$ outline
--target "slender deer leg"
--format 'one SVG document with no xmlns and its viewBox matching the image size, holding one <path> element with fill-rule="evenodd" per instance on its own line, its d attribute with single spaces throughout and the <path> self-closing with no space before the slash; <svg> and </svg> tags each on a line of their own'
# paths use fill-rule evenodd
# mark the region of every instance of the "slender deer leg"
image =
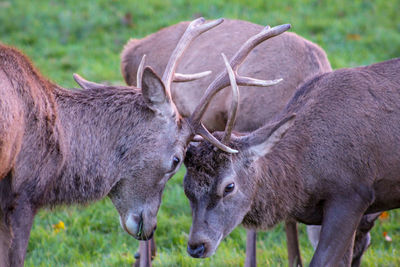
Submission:
<svg viewBox="0 0 400 267">
<path fill-rule="evenodd" d="M 289 262 L 289 266 L 292 267 L 301 267 L 302 265 L 301 255 L 300 252 L 298 238 L 297 223 L 293 221 L 285 221 L 285 227 L 287 243 L 288 254 Z"/>
<path fill-rule="evenodd" d="M 318 243 L 320 236 L 321 226 L 319 225 L 307 225 L 306 230 L 307 228 L 307 232 L 308 238 L 314 250 L 317 248 Z"/>
<path fill-rule="evenodd" d="M 368 214 L 363 216 L 357 230 L 354 243 L 354 246 L 352 262 L 351 266 L 354 267 L 359 267 L 361 264 L 361 260 L 364 253 L 366 251 L 370 244 L 370 231 L 374 225 L 375 221 L 379 216 L 381 214 L 379 211 L 378 213 Z"/>
<path fill-rule="evenodd" d="M 358 225 L 354 242 L 354 246 L 351 267 L 357 267 L 361 266 L 361 260 L 364 253 L 370 245 L 370 239 L 371 239 L 369 231 L 371 230 L 374 225 L 375 220 L 378 218 L 381 213 L 379 211 L 378 213 L 368 214 L 363 216 L 359 225 Z M 320 234 L 321 226 L 315 225 L 307 225 L 307 231 L 308 237 L 315 251 L 318 244 Z"/>
<path fill-rule="evenodd" d="M 311 267 L 324 266 L 339 266 L 349 247 L 354 248 L 352 247 L 355 232 L 363 214 L 369 205 L 370 202 L 363 199 L 352 192 L 353 199 L 338 198 L 335 200 L 328 201 L 325 205 L 323 222 L 319 242 L 315 253 L 310 264 Z M 350 261 L 348 261 L 345 266 L 350 266 Z M 352 251 L 348 253 L 351 255 Z"/>
<path fill-rule="evenodd" d="M 137 256 L 135 255 L 136 260 L 133 266 L 136 267 L 151 267 L 152 265 L 152 261 L 156 255 L 156 246 L 154 236 L 152 238 L 146 241 L 140 241 L 139 246 L 139 251 L 137 252 Z"/>
<path fill-rule="evenodd" d="M 247 230 L 246 252 L 245 267 L 256 267 L 256 238 L 257 236 L 256 231 L 251 230 Z"/>
<path fill-rule="evenodd" d="M 140 267 L 140 252 L 141 240 L 139 243 L 139 247 L 137 252 L 135 253 L 134 258 L 136 259 L 133 265 L 133 267 Z"/>
<path fill-rule="evenodd" d="M 139 251 L 140 255 L 139 262 L 140 262 L 139 267 L 150 267 L 152 266 L 151 257 L 151 244 L 150 240 L 146 240 L 148 241 L 140 241 L 139 247 Z"/>
<path fill-rule="evenodd" d="M 353 234 L 352 239 L 351 237 L 350 243 L 347 248 L 341 260 L 339 265 L 340 267 L 344 267 L 351 266 L 352 262 L 354 246 L 354 242 L 356 233 L 356 230 Z"/>
<path fill-rule="evenodd" d="M 8 255 L 9 259 L 10 266 L 15 267 L 23 267 L 27 247 L 31 229 L 33 223 L 34 213 L 28 205 L 24 203 L 20 203 L 13 212 L 10 216 L 11 227 L 13 235 L 12 237 L 11 244 Z"/>
<path fill-rule="evenodd" d="M 3 223 L 3 219 L 0 213 L 0 221 L 1 219 L 0 226 L 0 267 L 6 267 L 10 266 L 10 265 L 8 257 L 10 247 L 12 240 L 12 235 L 11 230 L 8 226 Z"/>
<path fill-rule="evenodd" d="M 10 204 L 7 205 L 3 199 L 12 199 L 12 176 L 10 172 L 7 176 L 0 181 L 0 267 L 6 267 L 10 266 L 9 259 L 9 252 L 12 241 L 12 230 L 10 226 L 7 222 L 6 213 Z"/>
<path fill-rule="evenodd" d="M 153 234 L 153 236 L 150 240 L 151 246 L 151 260 L 153 260 L 155 258 L 156 254 L 157 246 L 156 248 L 155 237 Z"/>
</svg>

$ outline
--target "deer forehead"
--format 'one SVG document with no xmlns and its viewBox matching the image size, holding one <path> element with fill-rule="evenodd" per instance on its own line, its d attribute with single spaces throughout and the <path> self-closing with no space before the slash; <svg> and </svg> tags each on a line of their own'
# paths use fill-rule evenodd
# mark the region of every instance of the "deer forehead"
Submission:
<svg viewBox="0 0 400 267">
<path fill-rule="evenodd" d="M 205 166 L 187 167 L 187 173 L 185 177 L 185 190 L 188 194 L 197 199 L 202 199 L 207 196 L 220 195 L 220 185 L 224 183 L 225 180 L 232 180 L 234 176 L 231 167 L 221 168 L 212 168 L 214 167 L 211 165 Z"/>
</svg>

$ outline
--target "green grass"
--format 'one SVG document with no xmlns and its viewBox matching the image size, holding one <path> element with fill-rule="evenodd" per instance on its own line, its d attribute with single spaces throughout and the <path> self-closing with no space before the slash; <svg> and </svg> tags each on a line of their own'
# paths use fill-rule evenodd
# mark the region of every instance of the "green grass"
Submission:
<svg viewBox="0 0 400 267">
<path fill-rule="evenodd" d="M 291 22 L 293 31 L 319 44 L 325 49 L 334 68 L 349 67 L 368 64 L 400 56 L 400 18 L 398 14 L 400 0 L 355 1 L 339 0 L 335 1 L 285 0 L 276 1 L 254 0 L 250 1 L 162 0 L 138 1 L 83 1 L 79 0 L 47 1 L 0 0 L 0 41 L 16 46 L 24 51 L 46 76 L 65 87 L 76 87 L 71 74 L 76 72 L 91 80 L 123 84 L 119 68 L 119 54 L 127 40 L 132 37 L 142 37 L 163 27 L 184 20 L 189 20 L 200 15 L 210 18 L 224 17 L 248 20 L 256 23 L 273 25 Z M 137 248 L 138 242 L 123 232 L 119 225 L 117 212 L 107 199 L 86 207 L 59 207 L 53 211 L 43 210 L 36 217 L 27 253 L 26 266 L 130 266 L 134 261 L 133 255 Z M 244 229 L 238 228 L 223 242 L 214 256 L 204 260 L 193 259 L 186 255 L 187 234 L 191 225 L 190 209 L 181 187 L 183 173 L 182 169 L 167 185 L 159 215 L 157 233 L 158 255 L 154 262 L 154 266 L 238 266 L 244 264 L 245 234 Z M 400 212 L 391 212 L 388 221 L 379 221 L 373 231 L 373 243 L 364 259 L 364 266 L 399 266 Z M 287 266 L 287 255 L 284 235 L 281 224 L 273 230 L 258 236 L 258 266 Z M 302 254 L 305 262 L 309 263 L 313 252 L 306 238 L 304 225 L 300 229 Z M 62 220 L 65 224 L 65 230 L 55 231 L 52 226 Z M 393 238 L 393 242 L 385 242 L 383 236 L 384 230 Z M 123 21 L 127 14 L 131 16 L 131 20 Z"/>
</svg>

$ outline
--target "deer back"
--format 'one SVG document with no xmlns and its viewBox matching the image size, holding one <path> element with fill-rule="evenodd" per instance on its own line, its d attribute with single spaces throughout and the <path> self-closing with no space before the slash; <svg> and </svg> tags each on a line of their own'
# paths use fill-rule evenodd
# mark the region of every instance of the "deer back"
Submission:
<svg viewBox="0 0 400 267">
<path fill-rule="evenodd" d="M 266 89 L 244 86 L 240 88 L 240 110 L 236 123 L 235 130 L 244 131 L 251 131 L 263 125 L 284 108 L 297 86 L 309 77 L 331 70 L 329 62 L 324 51 L 318 46 L 293 33 L 285 33 L 271 39 L 254 49 L 239 69 L 241 75 L 264 79 L 276 79 L 283 78 L 283 82 Z M 238 20 L 226 20 L 223 24 L 199 37 L 181 59 L 178 71 L 182 73 L 188 73 L 206 70 L 212 70 L 212 74 L 204 78 L 188 83 L 175 83 L 172 88 L 172 96 L 180 113 L 184 116 L 190 116 L 210 82 L 214 80 L 219 70 L 224 67 L 220 57 L 221 52 L 225 53 L 228 58 L 251 36 L 260 31 L 264 27 L 249 22 Z M 188 22 L 181 23 L 168 27 L 139 40 L 135 39 L 128 42 L 122 53 L 121 69 L 126 82 L 130 84 L 135 84 L 136 72 L 142 55 L 146 53 L 149 64 L 155 67 L 156 71 L 162 70 L 166 64 L 168 57 L 184 30 Z M 211 130 L 221 130 L 225 127 L 230 101 L 230 90 L 226 89 L 219 93 L 213 100 L 203 118 L 206 127 Z"/>
<path fill-rule="evenodd" d="M 1 121 L 0 122 L 0 138 L 1 142 L 0 151 L 0 159 L 2 163 L 2 167 L 0 170 L 0 177 L 4 177 L 16 162 L 17 160 L 23 161 L 21 156 L 17 159 L 17 155 L 21 149 L 25 150 L 25 158 L 36 158 L 29 153 L 35 153 L 40 146 L 46 146 L 49 140 L 53 140 L 53 145 L 57 144 L 60 136 L 62 134 L 56 120 L 57 110 L 55 103 L 55 99 L 52 91 L 59 87 L 46 79 L 34 68 L 29 59 L 16 49 L 0 44 L 0 92 L 2 99 L 0 106 Z M 30 143 L 22 140 L 36 140 Z M 47 155 L 41 155 L 42 158 Z"/>
</svg>

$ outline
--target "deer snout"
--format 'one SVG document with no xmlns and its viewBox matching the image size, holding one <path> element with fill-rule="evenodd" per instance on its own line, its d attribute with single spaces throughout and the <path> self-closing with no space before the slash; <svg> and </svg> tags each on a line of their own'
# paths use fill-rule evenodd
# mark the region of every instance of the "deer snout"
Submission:
<svg viewBox="0 0 400 267">
<path fill-rule="evenodd" d="M 120 218 L 121 225 L 124 230 L 129 234 L 139 240 L 146 240 L 150 239 L 153 235 L 155 231 L 157 227 L 156 223 L 154 226 L 150 227 L 145 227 L 145 223 L 143 217 L 143 213 L 138 214 L 132 213 L 126 216 L 125 220 L 124 220 Z"/>
<path fill-rule="evenodd" d="M 202 244 L 196 244 L 192 245 L 188 244 L 187 250 L 190 256 L 194 257 L 195 258 L 200 258 L 204 256 L 206 251 L 206 247 L 204 243 L 200 243 Z"/>
<path fill-rule="evenodd" d="M 128 214 L 125 219 L 126 220 L 121 220 L 122 227 L 123 227 L 126 232 L 135 237 L 141 234 L 141 233 L 143 226 L 143 219 L 141 213 L 138 215 L 139 214 L 135 214 L 131 213 L 133 214 Z"/>
<path fill-rule="evenodd" d="M 202 231 L 200 232 L 195 232 L 191 231 L 188 242 L 187 251 L 189 255 L 195 258 L 205 258 L 209 257 L 214 254 L 223 237 L 223 234 L 215 232 L 210 233 L 206 233 Z"/>
</svg>

